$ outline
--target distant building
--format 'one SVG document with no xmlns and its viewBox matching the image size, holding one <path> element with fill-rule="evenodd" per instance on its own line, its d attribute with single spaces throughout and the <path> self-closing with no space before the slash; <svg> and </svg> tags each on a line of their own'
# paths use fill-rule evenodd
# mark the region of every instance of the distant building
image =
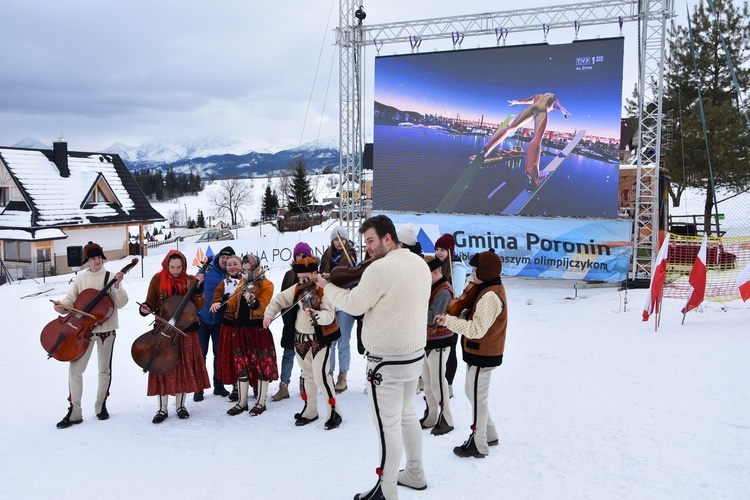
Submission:
<svg viewBox="0 0 750 500">
<path fill-rule="evenodd" d="M 152 207 L 118 154 L 68 152 L 66 142 L 54 142 L 53 149 L 0 148 L 0 257 L 6 266 L 25 267 L 31 276 L 37 275 L 42 263 L 54 266 L 59 273 L 69 272 L 82 257 L 81 250 L 90 240 L 100 244 L 109 260 L 119 259 L 129 254 L 129 226 L 143 226 L 167 220 Z M 68 265 L 71 256 L 73 265 Z"/>
</svg>

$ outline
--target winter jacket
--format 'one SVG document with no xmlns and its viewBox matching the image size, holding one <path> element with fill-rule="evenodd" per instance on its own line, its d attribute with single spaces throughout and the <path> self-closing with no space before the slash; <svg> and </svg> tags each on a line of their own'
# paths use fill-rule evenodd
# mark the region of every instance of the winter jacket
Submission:
<svg viewBox="0 0 750 500">
<path fill-rule="evenodd" d="M 224 279 L 226 273 L 219 268 L 218 263 L 218 258 L 214 258 L 204 275 L 204 296 L 212 298 L 216 288 L 220 282 Z M 199 312 L 199 318 L 201 322 L 206 325 L 213 325 L 222 321 L 223 313 L 220 311 L 216 313 L 210 312 L 211 300 L 207 300 Z"/>
</svg>

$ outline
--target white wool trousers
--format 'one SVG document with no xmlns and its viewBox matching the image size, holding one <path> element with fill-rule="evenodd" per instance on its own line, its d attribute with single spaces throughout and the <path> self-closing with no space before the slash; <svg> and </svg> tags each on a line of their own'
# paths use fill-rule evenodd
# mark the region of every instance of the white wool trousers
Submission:
<svg viewBox="0 0 750 500">
<path fill-rule="evenodd" d="M 488 401 L 489 391 L 492 373 L 496 367 L 480 367 L 467 364 L 467 368 L 465 384 L 465 391 L 472 408 L 474 435 L 474 441 L 478 451 L 484 454 L 488 454 L 489 450 L 488 441 L 498 440 L 497 431 L 490 415 Z"/>
<path fill-rule="evenodd" d="M 450 404 L 449 389 L 447 380 L 445 375 L 446 371 L 446 365 L 452 348 L 449 346 L 435 349 L 428 349 L 426 352 L 421 375 L 425 385 L 425 397 L 427 408 L 427 416 L 424 422 L 425 427 L 433 427 L 437 422 L 442 409 L 443 418 L 450 427 L 454 425 Z"/>
<path fill-rule="evenodd" d="M 415 408 L 415 397 L 418 380 L 422 370 L 424 350 L 422 349 L 408 355 L 384 356 L 368 353 L 367 362 L 368 396 L 370 400 L 372 416 L 380 444 L 381 458 L 378 470 L 382 472 L 381 481 L 382 492 L 387 500 L 394 500 L 398 498 L 397 481 L 402 452 L 406 454 L 405 474 L 417 483 L 425 483 L 422 459 L 422 432 Z"/>
<path fill-rule="evenodd" d="M 319 390 L 324 396 L 327 407 L 327 419 L 331 418 L 332 407 L 330 403 L 335 397 L 334 382 L 329 370 L 331 350 L 330 346 L 322 346 L 318 344 L 313 334 L 303 334 L 297 333 L 296 357 L 301 368 L 301 372 L 304 383 L 304 390 L 307 399 L 305 409 L 302 413 L 303 417 L 311 419 L 318 417 L 317 399 Z M 336 412 L 342 417 L 341 409 L 336 405 Z"/>
<path fill-rule="evenodd" d="M 95 346 L 97 350 L 98 366 L 98 386 L 95 404 L 95 413 L 100 413 L 108 394 L 111 383 L 111 366 L 113 349 L 116 335 L 114 331 L 101 333 L 107 337 L 103 342 L 99 335 L 93 335 L 86 351 L 80 359 L 69 363 L 69 400 L 72 406 L 71 420 L 78 420 L 82 418 L 82 410 L 81 405 L 83 389 L 83 376 Z"/>
</svg>

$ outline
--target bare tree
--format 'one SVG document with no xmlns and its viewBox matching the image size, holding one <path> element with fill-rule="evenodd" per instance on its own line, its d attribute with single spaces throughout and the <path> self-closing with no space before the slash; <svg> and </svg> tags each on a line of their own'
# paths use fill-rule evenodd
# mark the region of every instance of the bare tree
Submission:
<svg viewBox="0 0 750 500">
<path fill-rule="evenodd" d="M 252 202 L 252 189 L 250 183 L 246 180 L 232 178 L 227 180 L 221 181 L 219 190 L 210 195 L 210 200 L 214 208 L 214 215 L 219 218 L 228 213 L 231 221 L 231 225 L 236 225 L 240 209 L 248 205 Z"/>
<path fill-rule="evenodd" d="M 172 210 L 168 212 L 168 220 L 171 226 L 171 227 L 175 227 L 182 226 L 187 224 L 183 217 L 184 213 L 182 210 Z"/>
</svg>

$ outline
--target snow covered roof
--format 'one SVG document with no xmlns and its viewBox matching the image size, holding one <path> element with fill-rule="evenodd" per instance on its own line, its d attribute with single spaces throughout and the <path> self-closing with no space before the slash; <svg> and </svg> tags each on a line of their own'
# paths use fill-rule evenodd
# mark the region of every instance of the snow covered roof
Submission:
<svg viewBox="0 0 750 500">
<path fill-rule="evenodd" d="M 54 153 L 50 150 L 14 148 L 0 148 L 0 160 L 5 166 L 18 187 L 28 207 L 24 207 L 22 202 L 10 202 L 0 214 L 0 228 L 26 229 L 162 221 L 166 220 L 150 204 L 118 155 L 94 153 L 66 152 L 69 175 L 64 177 L 54 160 Z"/>
<path fill-rule="evenodd" d="M 0 240 L 23 241 L 38 241 L 60 239 L 64 239 L 68 237 L 62 230 L 54 228 L 52 229 L 27 230 L 21 229 L 0 229 Z"/>
</svg>

